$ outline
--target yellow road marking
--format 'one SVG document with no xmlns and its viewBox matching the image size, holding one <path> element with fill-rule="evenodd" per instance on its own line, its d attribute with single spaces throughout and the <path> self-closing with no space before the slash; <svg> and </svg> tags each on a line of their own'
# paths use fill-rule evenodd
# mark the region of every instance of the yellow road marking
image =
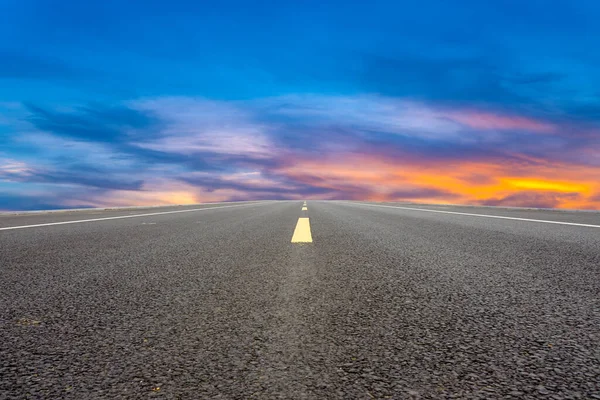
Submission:
<svg viewBox="0 0 600 400">
<path fill-rule="evenodd" d="M 312 243 L 312 237 L 310 227 L 309 218 L 299 218 L 294 232 L 291 241 L 293 243 Z"/>
<path fill-rule="evenodd" d="M 307 207 L 305 206 L 303 206 L 302 209 L 302 211 L 307 211 Z"/>
</svg>

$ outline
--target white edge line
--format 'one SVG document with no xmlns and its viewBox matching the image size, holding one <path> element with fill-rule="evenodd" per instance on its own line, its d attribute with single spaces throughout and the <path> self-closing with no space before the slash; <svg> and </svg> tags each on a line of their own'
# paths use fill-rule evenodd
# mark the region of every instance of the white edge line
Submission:
<svg viewBox="0 0 600 400">
<path fill-rule="evenodd" d="M 262 204 L 262 202 L 255 202 L 255 203 L 213 207 L 207 207 L 192 209 L 170 211 L 151 213 L 139 214 L 120 216 L 98 218 L 81 220 L 67 221 L 55 222 L 49 223 L 6 227 L 0 228 L 0 231 L 38 227 L 57 225 L 71 224 L 89 222 L 109 220 L 131 218 L 150 216 L 157 215 L 180 213 L 189 212 L 210 210 L 234 207 L 238 207 Z"/>
<path fill-rule="evenodd" d="M 49 214 L 60 214 L 77 211 L 88 211 L 92 212 L 113 211 L 136 211 L 142 209 L 150 209 L 171 207 L 202 206 L 222 204 L 254 203 L 262 200 L 250 200 L 246 201 L 224 202 L 191 203 L 193 204 L 163 204 L 143 206 L 132 206 L 98 207 L 78 208 L 52 209 L 46 210 L 16 211 L 0 211 L 0 216 L 17 216 L 26 215 Z"/>
<path fill-rule="evenodd" d="M 568 222 L 543 220 L 513 217 L 493 215 L 457 212 L 427 209 L 398 206 L 390 206 L 386 205 L 372 204 L 356 202 L 347 202 L 353 204 L 376 207 L 380 207 L 393 208 L 417 211 L 438 213 L 462 215 L 486 218 L 491 218 L 513 220 L 554 224 L 575 226 L 596 228 L 600 228 L 600 225 L 585 224 Z"/>
</svg>

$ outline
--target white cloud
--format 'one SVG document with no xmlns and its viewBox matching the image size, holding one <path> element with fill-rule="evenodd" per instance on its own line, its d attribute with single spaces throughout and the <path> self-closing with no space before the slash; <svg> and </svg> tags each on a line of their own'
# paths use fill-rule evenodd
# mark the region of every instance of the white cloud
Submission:
<svg viewBox="0 0 600 400">
<path fill-rule="evenodd" d="M 345 96 L 304 95 L 302 96 L 289 96 L 273 98 L 259 101 L 254 105 L 274 114 L 296 118 L 304 123 L 311 123 L 317 125 L 333 124 L 367 132 L 383 132 L 437 139 L 451 137 L 456 138 L 463 128 L 460 124 L 448 118 L 440 111 L 418 102 L 373 95 Z"/>
<path fill-rule="evenodd" d="M 13 177 L 18 176 L 26 176 L 31 174 L 33 170 L 31 166 L 26 163 L 22 161 L 11 159 L 5 158 L 0 160 L 0 179 L 10 180 L 11 176 Z"/>
<path fill-rule="evenodd" d="M 273 144 L 269 138 L 267 125 L 257 123 L 252 120 L 252 115 L 242 108 L 230 103 L 191 98 L 175 97 L 151 99 L 132 102 L 130 105 L 140 110 L 150 111 L 166 122 L 166 126 L 162 129 L 160 138 L 138 144 L 139 146 L 156 150 L 185 154 L 191 154 L 199 152 L 209 152 L 233 155 L 249 155 L 267 157 L 272 153 Z"/>
</svg>

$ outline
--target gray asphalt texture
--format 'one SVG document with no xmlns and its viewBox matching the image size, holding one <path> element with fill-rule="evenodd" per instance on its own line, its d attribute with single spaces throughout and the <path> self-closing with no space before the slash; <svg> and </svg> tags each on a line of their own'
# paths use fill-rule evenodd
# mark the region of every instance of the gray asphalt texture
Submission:
<svg viewBox="0 0 600 400">
<path fill-rule="evenodd" d="M 302 201 L 242 203 L 235 207 L 195 206 L 188 209 L 214 207 L 210 210 L 0 231 L 0 399 L 115 399 L 126 398 L 201 399 L 205 398 L 242 399 L 502 398 L 581 399 L 600 398 L 600 229 L 386 208 L 351 202 L 307 201 L 314 243 L 306 244 L 289 243 L 301 209 Z M 171 210 L 176 208 L 93 211 L 0 216 L 0 227 Z M 444 206 L 441 210 L 600 224 L 600 214 Z"/>
</svg>

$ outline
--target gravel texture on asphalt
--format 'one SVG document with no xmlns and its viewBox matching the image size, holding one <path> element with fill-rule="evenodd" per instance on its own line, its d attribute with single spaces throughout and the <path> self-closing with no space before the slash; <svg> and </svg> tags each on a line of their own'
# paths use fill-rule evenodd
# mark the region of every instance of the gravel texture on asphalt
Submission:
<svg viewBox="0 0 600 400">
<path fill-rule="evenodd" d="M 308 211 L 301 212 L 302 201 L 248 203 L 238 207 L 5 231 L 0 231 L 0 399 L 49 398 L 82 399 L 154 398 L 177 399 L 221 398 L 225 399 L 432 398 L 600 399 L 600 229 L 473 217 L 368 206 L 350 202 L 308 201 Z M 299 215 L 310 217 L 313 244 L 291 244 L 290 240 Z M 528 218 L 553 219 L 552 211 L 520 210 Z M 511 212 L 487 208 L 474 211 L 489 214 Z M 40 215 L 46 223 L 65 216 Z M 592 213 L 582 223 L 592 223 L 598 216 Z M 19 225 L 18 217 L 12 216 L 11 226 Z M 557 220 L 570 220 L 557 212 Z"/>
</svg>

